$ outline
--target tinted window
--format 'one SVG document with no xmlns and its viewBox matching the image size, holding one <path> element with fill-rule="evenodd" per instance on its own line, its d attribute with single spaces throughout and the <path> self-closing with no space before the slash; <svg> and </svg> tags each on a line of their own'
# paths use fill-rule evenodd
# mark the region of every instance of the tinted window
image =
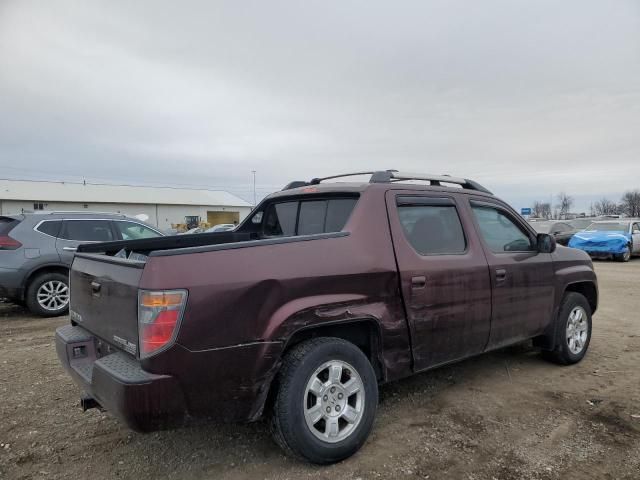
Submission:
<svg viewBox="0 0 640 480">
<path fill-rule="evenodd" d="M 264 224 L 264 234 L 268 236 L 290 236 L 295 235 L 295 229 L 297 216 L 298 202 L 284 202 L 270 205 L 267 211 Z"/>
<path fill-rule="evenodd" d="M 57 237 L 59 233 L 62 222 L 60 219 L 56 221 L 45 221 L 40 224 L 37 228 L 38 231 L 45 234 L 55 237 Z"/>
<path fill-rule="evenodd" d="M 19 220 L 14 219 L 9 217 L 0 217 L 0 235 L 5 235 L 11 230 L 19 223 L 20 223 Z"/>
<path fill-rule="evenodd" d="M 480 206 L 472 206 L 473 211 L 479 225 L 481 234 L 488 245 L 492 252 L 496 253 L 516 251 L 531 251 L 533 248 L 529 236 L 524 233 L 506 214 L 496 208 Z"/>
<path fill-rule="evenodd" d="M 287 202 L 270 205 L 267 209 L 263 226 L 263 233 L 268 236 L 283 236 L 306 235 L 341 231 L 358 199 L 348 199 L 313 200 L 298 202 Z"/>
<path fill-rule="evenodd" d="M 328 201 L 328 204 L 324 232 L 338 232 L 342 230 L 355 206 L 357 199 L 353 198 L 349 199 L 333 199 Z"/>
<path fill-rule="evenodd" d="M 120 221 L 116 221 L 115 225 L 123 240 L 128 240 L 150 238 L 154 238 L 161 236 L 157 232 L 143 225 L 134 222 Z"/>
<path fill-rule="evenodd" d="M 66 220 L 62 229 L 61 238 L 80 241 L 109 241 L 114 240 L 112 229 L 111 231 L 110 221 L 102 220 Z"/>
<path fill-rule="evenodd" d="M 307 235 L 323 233 L 324 231 L 325 219 L 327 208 L 327 200 L 322 200 L 320 201 L 311 201 L 301 202 L 298 228 L 297 235 Z"/>
<path fill-rule="evenodd" d="M 418 253 L 422 255 L 437 254 L 456 254 L 463 253 L 467 247 L 461 223 L 456 210 L 455 206 L 403 205 L 398 207 L 399 217 L 407 239 Z"/>
</svg>

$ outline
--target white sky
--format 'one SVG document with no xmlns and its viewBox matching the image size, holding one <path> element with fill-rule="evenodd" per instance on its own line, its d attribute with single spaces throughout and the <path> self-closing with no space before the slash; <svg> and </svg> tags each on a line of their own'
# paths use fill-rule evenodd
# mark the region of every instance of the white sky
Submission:
<svg viewBox="0 0 640 480">
<path fill-rule="evenodd" d="M 251 201 L 251 170 L 257 170 L 258 196 L 282 187 L 287 181 L 350 171 L 391 168 L 463 176 L 477 180 L 519 208 L 563 190 L 576 197 L 578 210 L 604 194 L 617 201 L 624 190 L 640 187 L 640 1 L 590 1 L 495 0 L 387 2 L 373 1 L 202 1 L 0 1 L 0 177 L 101 180 L 105 181 L 222 187 Z"/>
</svg>

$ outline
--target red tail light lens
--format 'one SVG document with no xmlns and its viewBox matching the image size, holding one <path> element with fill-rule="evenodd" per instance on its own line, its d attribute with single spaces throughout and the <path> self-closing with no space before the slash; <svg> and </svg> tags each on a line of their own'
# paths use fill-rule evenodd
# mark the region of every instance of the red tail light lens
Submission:
<svg viewBox="0 0 640 480">
<path fill-rule="evenodd" d="M 20 242 L 8 236 L 0 236 L 0 250 L 14 250 L 19 248 L 23 245 Z"/>
<path fill-rule="evenodd" d="M 147 357 L 160 351 L 171 345 L 175 340 L 186 303 L 188 293 L 184 290 L 156 291 L 139 290 L 139 296 L 138 317 L 140 349 L 141 358 Z"/>
</svg>

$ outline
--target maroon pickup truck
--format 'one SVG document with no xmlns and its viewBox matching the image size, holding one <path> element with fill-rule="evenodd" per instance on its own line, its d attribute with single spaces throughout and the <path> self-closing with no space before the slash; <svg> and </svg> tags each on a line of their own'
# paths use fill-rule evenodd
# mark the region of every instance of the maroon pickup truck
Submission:
<svg viewBox="0 0 640 480">
<path fill-rule="evenodd" d="M 332 463 L 350 456 L 364 444 L 374 423 L 379 384 L 529 339 L 556 363 L 571 364 L 581 361 L 590 343 L 592 315 L 598 304 L 597 279 L 587 253 L 555 245 L 551 236 L 536 233 L 514 210 L 473 181 L 446 176 L 415 175 L 380 170 L 365 183 L 330 182 L 324 179 L 293 183 L 262 201 L 235 231 L 107 243 L 79 246 L 71 271 L 70 325 L 57 329 L 56 348 L 62 364 L 85 391 L 83 407 L 102 406 L 134 430 L 145 431 L 176 425 L 192 419 L 256 420 L 267 413 L 276 440 L 288 453 L 315 463 Z"/>
</svg>

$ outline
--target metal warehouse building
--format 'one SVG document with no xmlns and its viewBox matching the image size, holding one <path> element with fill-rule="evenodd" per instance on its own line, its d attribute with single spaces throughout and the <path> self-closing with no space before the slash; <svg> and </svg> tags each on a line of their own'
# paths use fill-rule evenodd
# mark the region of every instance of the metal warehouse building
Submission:
<svg viewBox="0 0 640 480">
<path fill-rule="evenodd" d="M 201 220 L 213 224 L 238 222 L 245 218 L 251 210 L 251 204 L 228 192 L 182 188 L 135 186 L 81 183 L 13 180 L 0 180 L 0 214 L 6 215 L 41 210 L 74 211 L 93 211 L 121 213 L 130 216 L 145 214 L 149 217 L 148 223 L 163 229 L 171 228 L 171 224 L 183 223 L 186 216 L 200 216 Z"/>
</svg>

